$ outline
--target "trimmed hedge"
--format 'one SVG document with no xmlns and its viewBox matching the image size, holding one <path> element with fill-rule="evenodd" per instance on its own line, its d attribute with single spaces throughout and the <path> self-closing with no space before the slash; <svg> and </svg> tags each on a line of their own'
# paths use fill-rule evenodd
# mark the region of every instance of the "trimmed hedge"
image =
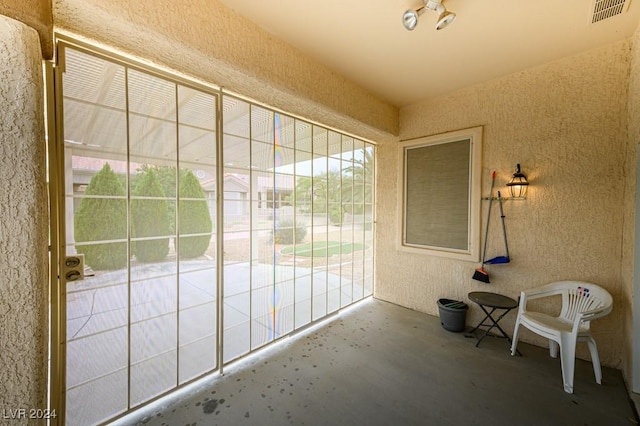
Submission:
<svg viewBox="0 0 640 426">
<path fill-rule="evenodd" d="M 111 270 L 123 268 L 127 265 L 128 258 L 126 242 L 85 244 L 88 242 L 96 242 L 123 239 L 127 239 L 127 213 L 126 198 L 91 198 L 90 196 L 122 197 L 126 195 L 125 189 L 114 171 L 107 162 L 101 170 L 92 177 L 86 189 L 85 194 L 89 198 L 82 198 L 74 217 L 74 228 L 77 253 L 84 254 L 86 264 L 96 270 Z"/>
<path fill-rule="evenodd" d="M 131 211 L 131 216 L 133 227 L 133 238 L 165 237 L 136 241 L 133 250 L 137 260 L 141 262 L 155 262 L 163 260 L 169 252 L 169 217 L 168 206 L 163 189 L 154 169 L 148 169 L 140 175 L 132 192 Z M 136 197 L 146 197 L 141 199 Z"/>
<path fill-rule="evenodd" d="M 277 244 L 286 244 L 301 243 L 306 236 L 307 232 L 306 226 L 300 223 L 296 226 L 292 220 L 285 219 L 281 221 L 275 231 L 275 235 L 274 242 Z"/>
<path fill-rule="evenodd" d="M 209 209 L 204 192 L 198 180 L 191 170 L 187 170 L 181 174 L 179 186 L 179 236 L 179 250 L 180 258 L 195 258 L 204 254 L 209 246 L 211 238 L 211 234 L 213 226 Z M 190 236 L 189 234 L 210 234 L 208 235 L 194 235 Z"/>
</svg>

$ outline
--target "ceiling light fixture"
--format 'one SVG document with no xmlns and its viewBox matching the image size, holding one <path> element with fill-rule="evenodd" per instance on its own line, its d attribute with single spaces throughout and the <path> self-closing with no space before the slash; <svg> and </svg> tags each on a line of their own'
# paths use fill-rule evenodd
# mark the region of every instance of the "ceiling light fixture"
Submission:
<svg viewBox="0 0 640 426">
<path fill-rule="evenodd" d="M 426 9 L 433 10 L 439 14 L 436 26 L 436 30 L 441 30 L 455 20 L 456 14 L 447 10 L 442 3 L 442 0 L 422 0 L 425 5 L 417 9 L 410 9 L 404 12 L 402 16 L 402 21 L 405 28 L 411 31 L 417 26 L 419 17 L 424 13 Z"/>
</svg>

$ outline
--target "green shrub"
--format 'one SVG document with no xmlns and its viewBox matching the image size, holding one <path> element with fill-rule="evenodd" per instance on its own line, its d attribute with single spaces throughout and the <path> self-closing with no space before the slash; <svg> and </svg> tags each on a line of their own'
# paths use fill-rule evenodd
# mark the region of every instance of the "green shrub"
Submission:
<svg viewBox="0 0 640 426">
<path fill-rule="evenodd" d="M 296 226 L 292 220 L 285 219 L 281 221 L 276 229 L 275 234 L 274 240 L 276 244 L 294 244 L 294 235 L 295 237 L 295 243 L 301 243 L 306 236 L 307 232 L 306 226 L 300 223 Z"/>
<path fill-rule="evenodd" d="M 127 213 L 126 198 L 89 198 L 81 199 L 74 217 L 74 228 L 77 252 L 84 254 L 86 264 L 96 270 L 110 270 L 124 268 L 128 262 L 127 246 L 126 242 L 88 244 L 84 242 L 96 242 L 108 240 L 127 239 Z M 107 162 L 101 170 L 92 177 L 85 191 L 85 196 L 93 196 L 122 197 L 126 195 L 125 189 L 114 171 Z"/>
<path fill-rule="evenodd" d="M 181 258 L 193 258 L 198 257 L 204 254 L 208 247 L 211 239 L 211 233 L 213 226 L 209 209 L 204 192 L 198 180 L 190 170 L 181 174 L 179 189 L 179 194 L 180 198 L 179 205 L 179 253 Z M 188 234 L 210 234 L 208 235 L 202 235 L 188 236 Z"/>
<path fill-rule="evenodd" d="M 330 209 L 329 214 L 329 219 L 332 224 L 339 226 L 342 224 L 343 220 L 344 214 L 341 208 L 339 207 L 334 207 Z"/>
<path fill-rule="evenodd" d="M 139 176 L 132 194 L 133 197 L 146 197 L 131 199 L 131 215 L 133 227 L 133 238 L 142 238 L 163 236 L 165 237 L 148 240 L 135 241 L 134 253 L 138 261 L 145 262 L 154 262 L 163 260 L 167 256 L 169 249 L 169 228 L 168 205 L 161 185 L 154 169 L 149 169 Z"/>
</svg>

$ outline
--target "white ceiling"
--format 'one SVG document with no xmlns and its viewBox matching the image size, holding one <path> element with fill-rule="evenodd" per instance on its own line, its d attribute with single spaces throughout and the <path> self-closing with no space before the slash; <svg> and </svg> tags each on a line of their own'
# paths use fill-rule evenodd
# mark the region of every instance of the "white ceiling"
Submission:
<svg viewBox="0 0 640 426">
<path fill-rule="evenodd" d="M 387 101 L 398 106 L 407 105 L 461 88 L 555 60 L 630 37 L 636 29 L 640 20 L 640 0 L 632 0 L 626 12 L 594 24 L 590 20 L 593 0 L 445 0 L 444 5 L 457 15 L 457 20 L 441 31 L 435 30 L 436 12 L 428 11 L 422 15 L 415 31 L 405 30 L 400 19 L 406 9 L 421 7 L 423 0 L 275 0 L 267 1 L 245 0 L 219 0 L 269 32 Z"/>
</svg>

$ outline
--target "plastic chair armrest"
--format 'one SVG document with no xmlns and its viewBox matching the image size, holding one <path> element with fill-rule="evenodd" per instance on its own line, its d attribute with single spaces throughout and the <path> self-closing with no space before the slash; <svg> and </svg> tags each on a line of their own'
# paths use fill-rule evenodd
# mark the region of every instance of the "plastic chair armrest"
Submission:
<svg viewBox="0 0 640 426">
<path fill-rule="evenodd" d="M 561 294 L 563 290 L 558 288 L 553 285 L 546 285 L 541 287 L 536 288 L 522 291 L 522 294 L 526 296 L 527 299 L 533 299 L 550 296 L 554 295 Z"/>
<path fill-rule="evenodd" d="M 526 290 L 521 291 L 519 307 L 519 312 L 526 312 L 526 305 L 528 300 L 532 300 L 551 296 L 561 294 L 561 290 L 558 289 L 552 286 L 547 285 L 538 288 Z"/>
</svg>

